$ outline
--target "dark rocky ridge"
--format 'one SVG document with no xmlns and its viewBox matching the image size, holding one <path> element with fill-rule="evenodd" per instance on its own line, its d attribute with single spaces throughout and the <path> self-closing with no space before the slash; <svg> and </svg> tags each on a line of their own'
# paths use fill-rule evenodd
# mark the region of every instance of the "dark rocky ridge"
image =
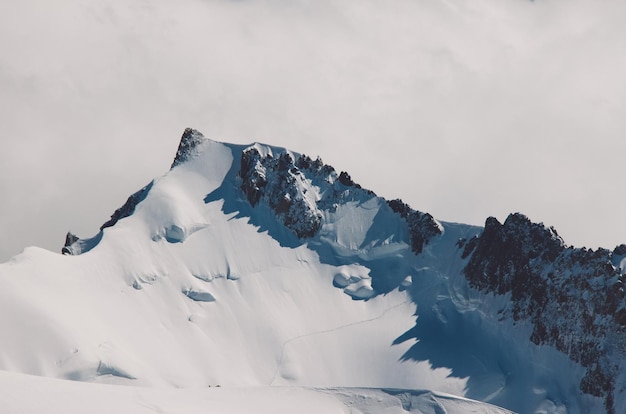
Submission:
<svg viewBox="0 0 626 414">
<path fill-rule="evenodd" d="M 203 134 L 196 130 L 191 128 L 186 128 L 182 136 L 173 162 L 170 168 L 173 168 L 191 159 L 197 155 L 199 145 L 207 140 L 203 135 Z"/>
<path fill-rule="evenodd" d="M 416 254 L 420 254 L 425 244 L 433 237 L 442 234 L 442 230 L 432 215 L 411 209 L 410 206 L 399 199 L 395 199 L 387 202 L 391 209 L 405 219 L 408 225 L 411 237 L 410 241 L 412 250 Z"/>
<path fill-rule="evenodd" d="M 144 187 L 140 190 L 130 196 L 125 203 L 112 214 L 111 218 L 100 227 L 100 230 L 110 227 L 114 226 L 118 221 L 133 214 L 138 204 L 146 198 L 154 182 L 150 182 L 149 184 Z"/>
<path fill-rule="evenodd" d="M 240 187 L 250 204 L 254 206 L 261 202 L 267 204 L 283 224 L 301 238 L 313 237 L 322 226 L 322 211 L 333 211 L 340 204 L 366 197 L 376 197 L 375 193 L 356 184 L 347 172 L 343 171 L 338 174 L 332 166 L 323 163 L 320 158 L 313 160 L 305 155 L 295 155 L 295 159 L 290 153 L 284 152 L 274 155 L 262 156 L 255 146 L 251 146 L 242 151 L 239 175 L 241 182 Z M 409 229 L 411 248 L 415 254 L 421 253 L 424 245 L 433 237 L 442 233 L 440 226 L 430 214 L 415 211 L 398 199 L 386 202 L 390 208 L 405 220 Z"/>
<path fill-rule="evenodd" d="M 266 203 L 284 225 L 291 230 L 300 238 L 313 237 L 321 227 L 322 215 L 318 209 L 316 203 L 306 196 L 306 191 L 314 191 L 306 184 L 302 171 L 296 166 L 295 161 L 289 153 L 285 152 L 274 157 L 270 155 L 263 157 L 256 148 L 250 147 L 243 151 L 241 157 L 241 168 L 239 174 L 241 181 L 241 188 L 250 204 L 254 207 L 260 202 Z M 314 165 L 310 163 L 309 170 Z"/>
<path fill-rule="evenodd" d="M 65 255 L 78 255 L 87 252 L 97 245 L 102 237 L 102 231 L 106 228 L 114 226 L 120 220 L 133 214 L 138 204 L 146 198 L 153 184 L 153 181 L 137 192 L 131 195 L 121 207 L 115 210 L 110 219 L 100 226 L 100 232 L 94 237 L 86 239 L 82 239 L 70 232 L 67 233 L 65 243 L 61 251 Z"/>
<path fill-rule="evenodd" d="M 580 384 L 580 389 L 585 393 L 604 398 L 607 412 L 614 413 L 614 385 L 618 369 L 614 361 L 621 359 L 626 355 L 626 304 L 623 285 L 623 269 L 617 268 L 612 261 L 613 256 L 626 253 L 626 249 L 621 246 L 612 252 L 605 249 L 592 250 L 567 247 L 553 228 L 531 222 L 527 217 L 517 213 L 509 216 L 502 225 L 493 217 L 488 218 L 483 233 L 464 245 L 463 258 L 470 258 L 463 272 L 472 287 L 501 295 L 510 294 L 512 305 L 509 316 L 515 320 L 529 320 L 534 327 L 530 340 L 536 344 L 549 345 L 566 354 L 574 361 L 587 368 L 587 372 Z"/>
</svg>

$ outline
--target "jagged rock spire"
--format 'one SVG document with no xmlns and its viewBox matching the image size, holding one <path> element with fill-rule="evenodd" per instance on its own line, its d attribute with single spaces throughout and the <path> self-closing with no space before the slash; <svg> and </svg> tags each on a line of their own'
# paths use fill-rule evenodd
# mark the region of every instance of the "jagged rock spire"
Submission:
<svg viewBox="0 0 626 414">
<path fill-rule="evenodd" d="M 198 153 L 198 146 L 207 140 L 203 135 L 203 134 L 196 130 L 191 128 L 186 128 L 183 134 L 174 160 L 171 166 L 173 168 L 195 157 Z"/>
</svg>

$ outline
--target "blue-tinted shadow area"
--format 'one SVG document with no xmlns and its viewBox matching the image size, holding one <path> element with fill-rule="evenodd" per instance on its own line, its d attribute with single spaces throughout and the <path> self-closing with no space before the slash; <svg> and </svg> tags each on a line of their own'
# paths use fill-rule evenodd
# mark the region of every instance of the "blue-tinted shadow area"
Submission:
<svg viewBox="0 0 626 414">
<path fill-rule="evenodd" d="M 565 389 L 555 373 L 547 366 L 537 365 L 529 352 L 553 352 L 555 358 L 559 358 L 567 365 L 567 357 L 555 351 L 538 347 L 533 351 L 533 345 L 521 335 L 511 336 L 510 321 L 501 323 L 483 315 L 479 309 L 460 310 L 452 300 L 447 280 L 434 272 L 424 270 L 414 281 L 413 285 L 408 289 L 413 300 L 417 305 L 416 322 L 413 327 L 395 340 L 394 345 L 410 340 L 418 340 L 403 356 L 402 360 L 427 361 L 435 368 L 446 368 L 451 370 L 451 376 L 467 379 L 466 397 L 488 402 L 522 413 L 536 407 L 546 398 L 558 405 L 566 404 L 579 392 L 575 389 Z"/>
<path fill-rule="evenodd" d="M 417 312 L 418 316 L 415 326 L 394 341 L 394 345 L 413 338 L 419 340 L 402 357 L 406 360 L 428 360 L 434 368 L 445 367 L 451 368 L 455 377 L 467 377 L 483 372 L 493 372 L 507 369 L 493 362 L 496 348 L 495 339 L 489 340 L 489 332 L 483 332 L 482 325 L 482 318 L 478 312 L 472 311 L 460 313 L 450 298 L 445 286 L 437 276 L 427 271 L 420 273 L 418 277 L 414 278 L 412 286 L 408 289 L 414 302 L 418 304 Z"/>
</svg>

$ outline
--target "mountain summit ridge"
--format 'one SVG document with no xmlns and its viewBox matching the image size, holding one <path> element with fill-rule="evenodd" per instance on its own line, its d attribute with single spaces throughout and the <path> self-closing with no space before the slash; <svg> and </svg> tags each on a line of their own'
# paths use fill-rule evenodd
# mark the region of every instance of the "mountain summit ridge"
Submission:
<svg viewBox="0 0 626 414">
<path fill-rule="evenodd" d="M 431 214 L 414 210 L 399 199 L 387 200 L 355 183 L 350 175 L 303 154 L 263 144 L 239 145 L 219 143 L 188 127 L 183 134 L 170 171 L 131 196 L 91 240 L 67 236 L 62 257 L 29 250 L 16 259 L 16 269 L 0 264 L 0 273 L 23 275 L 21 280 L 5 276 L 0 281 L 17 285 L 22 295 L 37 298 L 24 313 L 49 312 L 63 330 L 43 333 L 60 344 L 52 359 L 63 363 L 33 367 L 15 348 L 0 349 L 0 353 L 17 371 L 95 381 L 166 383 L 182 387 L 191 384 L 295 384 L 315 386 L 375 386 L 391 388 L 436 388 L 522 412 L 623 412 L 626 408 L 624 357 L 626 309 L 623 288 L 626 248 L 589 250 L 568 247 L 553 228 L 534 223 L 520 213 L 511 214 L 503 224 L 490 216 L 483 227 L 437 221 Z M 81 332 L 94 329 L 52 305 L 40 277 L 52 273 L 61 275 L 57 282 L 90 294 L 88 303 L 74 295 L 59 295 L 108 328 L 95 341 Z M 119 329 L 110 315 L 110 304 L 115 302 L 126 319 Z M 153 351 L 145 352 L 153 343 L 158 331 L 163 337 Z M 38 353 L 52 352 L 41 345 L 32 345 Z M 162 361 L 163 352 L 172 354 L 172 361 Z M 66 349 L 82 350 L 68 355 Z"/>
</svg>

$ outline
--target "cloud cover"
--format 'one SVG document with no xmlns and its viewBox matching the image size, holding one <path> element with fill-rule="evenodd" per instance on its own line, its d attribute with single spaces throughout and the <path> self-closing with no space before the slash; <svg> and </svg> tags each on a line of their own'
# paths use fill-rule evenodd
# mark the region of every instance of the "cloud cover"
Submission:
<svg viewBox="0 0 626 414">
<path fill-rule="evenodd" d="M 129 0 L 64 0 L 52 3 L 40 0 L 0 3 L 0 189 L 3 201 L 0 210 L 0 260 L 6 260 L 29 244 L 59 251 L 67 230 L 89 237 L 126 198 L 169 167 L 184 127 L 193 126 L 212 139 L 237 143 L 264 142 L 323 157 L 324 161 L 349 172 L 357 182 L 387 198 L 400 198 L 440 219 L 481 225 L 489 214 L 503 220 L 509 212 L 519 211 L 555 227 L 569 244 L 611 247 L 626 240 L 626 217 L 621 210 L 626 198 L 621 187 L 626 119 L 626 57 L 624 53 L 626 3 L 608 1 L 440 0 L 347 1 L 265 0 Z"/>
</svg>

